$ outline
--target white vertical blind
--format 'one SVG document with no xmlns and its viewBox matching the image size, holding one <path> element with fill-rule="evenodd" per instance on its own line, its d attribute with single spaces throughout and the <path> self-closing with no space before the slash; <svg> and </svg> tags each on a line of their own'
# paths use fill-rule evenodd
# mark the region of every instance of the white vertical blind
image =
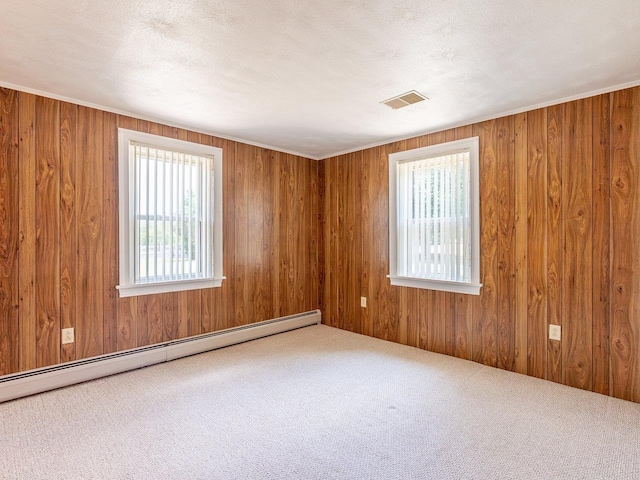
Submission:
<svg viewBox="0 0 640 480">
<path fill-rule="evenodd" d="M 213 191 L 213 158 L 172 151 L 132 143 L 135 166 L 135 177 L 134 276 L 135 284 L 170 282 L 180 280 L 211 278 L 213 274 Z"/>
<path fill-rule="evenodd" d="M 470 191 L 470 154 L 468 150 L 456 153 L 423 159 L 397 163 L 397 183 L 400 193 L 397 215 L 398 227 L 398 243 L 407 247 L 398 249 L 404 254 L 397 259 L 406 276 L 429 279 L 462 282 L 471 282 L 471 244 Z"/>
</svg>

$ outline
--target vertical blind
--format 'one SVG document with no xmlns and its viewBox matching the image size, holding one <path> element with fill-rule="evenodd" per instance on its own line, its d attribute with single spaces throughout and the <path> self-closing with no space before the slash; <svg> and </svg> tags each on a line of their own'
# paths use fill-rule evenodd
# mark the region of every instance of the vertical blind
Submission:
<svg viewBox="0 0 640 480">
<path fill-rule="evenodd" d="M 134 284 L 168 282 L 182 280 L 209 278 L 213 277 L 213 190 L 213 158 L 162 149 L 131 143 L 130 147 L 135 161 L 134 232 Z"/>
<path fill-rule="evenodd" d="M 398 243 L 406 247 L 398 249 L 401 255 L 398 259 L 399 272 L 405 276 L 446 281 L 471 282 L 471 228 L 470 205 L 470 151 L 463 151 L 458 153 L 398 163 L 397 168 L 398 210 L 397 214 L 398 228 Z"/>
</svg>

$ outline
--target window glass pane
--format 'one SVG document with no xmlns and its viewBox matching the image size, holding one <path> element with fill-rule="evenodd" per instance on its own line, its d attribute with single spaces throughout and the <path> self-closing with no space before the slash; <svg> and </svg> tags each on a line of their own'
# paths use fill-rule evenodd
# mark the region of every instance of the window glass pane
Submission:
<svg viewBox="0 0 640 480">
<path fill-rule="evenodd" d="M 213 158 L 192 155 L 134 144 L 135 177 L 134 262 L 134 283 L 152 283 L 207 278 L 212 275 L 211 254 L 204 258 L 204 253 L 213 248 L 211 244 L 211 235 L 205 234 L 207 226 L 211 225 L 212 212 L 211 195 L 206 192 L 202 185 L 211 185 Z"/>
<path fill-rule="evenodd" d="M 411 277 L 453 281 L 469 282 L 471 273 L 470 238 L 471 219 L 469 214 L 470 164 L 470 152 L 462 152 L 398 164 L 398 176 L 399 194 L 402 185 L 407 185 L 409 189 L 408 196 L 409 200 L 406 204 L 407 212 L 400 216 L 407 224 L 399 226 L 406 232 L 406 250 L 404 271 Z"/>
</svg>

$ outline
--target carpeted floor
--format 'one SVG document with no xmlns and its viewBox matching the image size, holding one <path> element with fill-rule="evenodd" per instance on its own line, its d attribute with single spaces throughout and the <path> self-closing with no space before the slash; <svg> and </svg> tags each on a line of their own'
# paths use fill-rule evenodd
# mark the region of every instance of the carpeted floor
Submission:
<svg viewBox="0 0 640 480">
<path fill-rule="evenodd" d="M 640 479 L 640 405 L 626 402 L 487 367 L 322 326 L 314 326 L 260 340 L 7 403 L 0 405 L 0 479 L 17 479 L 471 479 Z"/>
</svg>

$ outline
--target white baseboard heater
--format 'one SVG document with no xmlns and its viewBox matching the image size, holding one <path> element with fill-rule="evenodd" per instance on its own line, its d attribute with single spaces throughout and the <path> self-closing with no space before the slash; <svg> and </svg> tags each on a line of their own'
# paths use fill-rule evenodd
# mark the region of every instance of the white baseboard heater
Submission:
<svg viewBox="0 0 640 480">
<path fill-rule="evenodd" d="M 0 376 L 0 403 L 22 397 L 78 383 L 172 360 L 300 328 L 321 323 L 321 311 L 315 310 L 308 312 L 279 318 L 182 339 L 66 363 L 3 376 Z"/>
</svg>

